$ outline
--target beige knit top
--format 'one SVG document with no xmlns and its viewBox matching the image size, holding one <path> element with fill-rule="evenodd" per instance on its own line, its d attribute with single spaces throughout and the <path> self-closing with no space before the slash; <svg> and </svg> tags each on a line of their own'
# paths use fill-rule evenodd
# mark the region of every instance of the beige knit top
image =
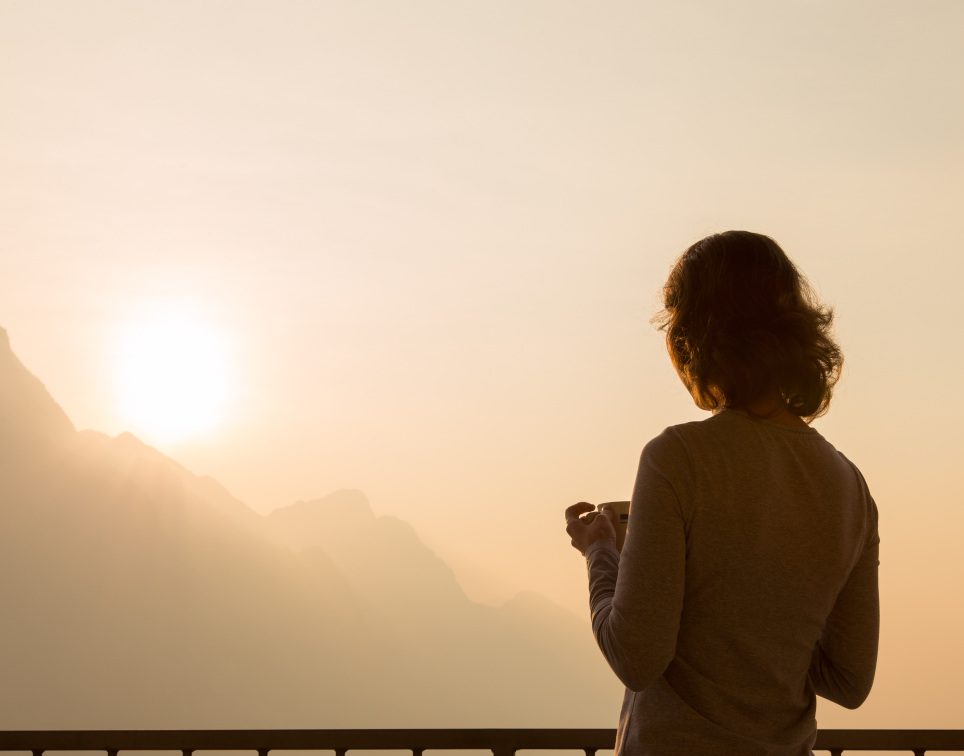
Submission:
<svg viewBox="0 0 964 756">
<path fill-rule="evenodd" d="M 706 420 L 670 427 L 644 448 L 634 489 L 627 538 L 621 556 L 609 542 L 595 542 L 587 551 L 593 631 L 604 656 L 627 689 L 619 722 L 617 754 L 692 755 L 809 754 L 816 735 L 816 694 L 853 709 L 869 694 L 875 672 L 879 624 L 877 576 L 879 539 L 875 504 L 859 471 L 815 430 L 765 422 L 739 411 L 725 410 Z"/>
</svg>

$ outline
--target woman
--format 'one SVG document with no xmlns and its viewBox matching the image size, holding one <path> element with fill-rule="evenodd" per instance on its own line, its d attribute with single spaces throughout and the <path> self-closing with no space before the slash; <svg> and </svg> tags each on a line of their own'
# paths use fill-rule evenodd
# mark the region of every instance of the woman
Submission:
<svg viewBox="0 0 964 756">
<path fill-rule="evenodd" d="M 698 406 L 714 413 L 709 419 L 670 427 L 647 444 L 642 452 L 622 554 L 616 551 L 612 512 L 588 524 L 579 517 L 594 508 L 582 502 L 565 510 L 572 545 L 587 557 L 593 630 L 601 650 L 626 689 L 617 735 L 617 754 L 697 755 L 810 754 L 816 735 L 816 694 L 849 708 L 859 707 L 871 690 L 876 664 L 879 620 L 877 510 L 859 470 L 807 423 L 827 411 L 843 358 L 830 333 L 832 312 L 818 303 L 804 278 L 772 238 L 735 230 L 705 238 L 682 254 L 664 287 L 664 312 L 658 317 L 674 367 Z"/>
</svg>

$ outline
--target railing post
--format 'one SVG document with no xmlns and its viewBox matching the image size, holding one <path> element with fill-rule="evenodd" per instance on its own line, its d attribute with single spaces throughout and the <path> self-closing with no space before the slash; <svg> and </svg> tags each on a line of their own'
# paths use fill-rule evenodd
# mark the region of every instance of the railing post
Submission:
<svg viewBox="0 0 964 756">
<path fill-rule="evenodd" d="M 515 756 L 516 749 L 511 747 L 506 747 L 493 747 L 492 750 L 493 756 Z"/>
</svg>

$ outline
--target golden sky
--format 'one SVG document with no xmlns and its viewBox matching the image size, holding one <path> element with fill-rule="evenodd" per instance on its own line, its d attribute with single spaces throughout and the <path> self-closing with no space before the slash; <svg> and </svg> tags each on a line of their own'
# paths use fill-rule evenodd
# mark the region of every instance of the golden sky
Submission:
<svg viewBox="0 0 964 756">
<path fill-rule="evenodd" d="M 494 603 L 529 588 L 581 613 L 586 599 L 584 567 L 563 534 L 562 511 L 569 503 L 629 498 L 639 450 L 664 426 L 701 417 L 673 373 L 650 319 L 668 266 L 687 245 L 710 232 L 740 227 L 773 235 L 835 308 L 847 366 L 833 409 L 817 426 L 866 475 L 881 512 L 883 625 L 879 684 L 868 703 L 839 726 L 960 726 L 952 704 L 964 669 L 961 538 L 964 534 L 960 387 L 964 381 L 961 210 L 964 199 L 964 5 L 954 0 L 803 2 L 341 1 L 0 1 L 0 318 L 20 359 L 45 383 L 79 428 L 136 434 L 200 474 L 212 475 L 260 513 L 346 487 L 364 490 L 377 513 L 405 518 L 454 567 L 471 595 Z M 182 393 L 158 418 L 156 391 L 174 386 Z"/>
</svg>

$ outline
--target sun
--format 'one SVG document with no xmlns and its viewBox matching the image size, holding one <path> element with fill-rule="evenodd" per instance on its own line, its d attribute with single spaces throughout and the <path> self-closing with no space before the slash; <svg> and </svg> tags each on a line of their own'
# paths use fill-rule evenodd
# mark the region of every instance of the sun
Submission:
<svg viewBox="0 0 964 756">
<path fill-rule="evenodd" d="M 123 328 L 119 346 L 116 378 L 119 409 L 129 430 L 154 442 L 182 441 L 209 432 L 222 422 L 231 396 L 232 378 L 226 338 L 194 311 L 179 304 L 167 304 Z"/>
</svg>

